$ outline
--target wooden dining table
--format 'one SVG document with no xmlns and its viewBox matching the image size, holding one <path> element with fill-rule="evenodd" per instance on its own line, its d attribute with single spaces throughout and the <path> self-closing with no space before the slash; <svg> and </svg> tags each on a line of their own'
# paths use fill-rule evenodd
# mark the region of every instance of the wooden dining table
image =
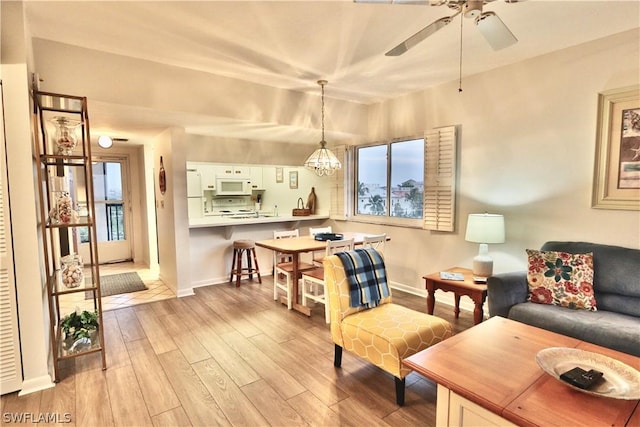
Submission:
<svg viewBox="0 0 640 427">
<path fill-rule="evenodd" d="M 299 274 L 298 267 L 300 254 L 309 252 L 324 251 L 326 248 L 326 241 L 315 240 L 313 236 L 302 236 L 298 237 L 255 241 L 256 246 L 272 250 L 281 253 L 291 255 L 292 262 L 293 266 L 292 277 L 298 278 Z M 311 309 L 301 304 L 298 298 L 298 280 L 293 280 L 293 294 L 295 299 L 292 303 L 292 308 L 310 317 Z M 353 239 L 356 245 L 363 243 L 364 237 L 372 234 L 352 232 L 343 232 L 344 239 Z M 280 301 L 286 304 L 287 300 L 285 296 L 282 296 Z"/>
</svg>

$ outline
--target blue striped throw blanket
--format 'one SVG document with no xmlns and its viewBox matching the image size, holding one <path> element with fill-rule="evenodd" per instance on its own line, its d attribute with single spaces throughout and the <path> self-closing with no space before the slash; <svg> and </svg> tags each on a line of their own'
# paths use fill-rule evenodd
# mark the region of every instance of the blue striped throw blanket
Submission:
<svg viewBox="0 0 640 427">
<path fill-rule="evenodd" d="M 350 295 L 350 307 L 360 307 L 364 306 L 370 308 L 377 306 L 382 298 L 388 297 L 389 293 L 384 262 L 381 256 L 375 249 L 369 248 L 365 249 L 357 249 L 353 251 L 341 252 L 336 253 L 342 262 L 345 269 L 345 273 L 349 287 Z"/>
</svg>

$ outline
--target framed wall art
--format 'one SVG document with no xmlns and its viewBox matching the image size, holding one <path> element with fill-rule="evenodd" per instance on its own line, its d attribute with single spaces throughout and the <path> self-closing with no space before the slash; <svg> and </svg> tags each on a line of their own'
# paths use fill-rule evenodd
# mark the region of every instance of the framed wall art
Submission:
<svg viewBox="0 0 640 427">
<path fill-rule="evenodd" d="M 595 166 L 592 204 L 593 208 L 609 209 L 640 210 L 640 85 L 624 88 L 611 90 L 599 94 Z"/>
<path fill-rule="evenodd" d="M 283 168 L 281 167 L 276 167 L 275 170 L 276 183 L 283 183 L 284 178 L 283 177 Z"/>
<path fill-rule="evenodd" d="M 292 189 L 297 189 L 298 187 L 298 172 L 296 171 L 290 171 L 289 174 L 289 188 Z"/>
</svg>

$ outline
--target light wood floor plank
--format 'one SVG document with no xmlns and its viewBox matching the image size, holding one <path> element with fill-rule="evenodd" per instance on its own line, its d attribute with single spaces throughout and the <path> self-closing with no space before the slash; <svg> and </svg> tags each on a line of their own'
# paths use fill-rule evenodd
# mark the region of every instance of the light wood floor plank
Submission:
<svg viewBox="0 0 640 427">
<path fill-rule="evenodd" d="M 195 372 L 190 365 L 178 350 L 158 355 L 163 368 L 191 422 L 195 426 L 224 425 L 230 425 L 224 414 Z"/>
<path fill-rule="evenodd" d="M 209 353 L 220 365 L 224 367 L 227 373 L 239 387 L 257 381 L 260 377 L 251 366 L 246 362 L 230 347 L 208 326 L 203 326 L 193 331 L 196 337 Z"/>
<path fill-rule="evenodd" d="M 2 397 L 3 402 L 2 413 L 2 425 L 5 425 L 4 416 L 8 416 L 8 419 L 11 424 L 7 423 L 7 425 L 16 426 L 34 426 L 34 417 L 38 416 L 40 408 L 41 396 L 41 392 L 40 392 L 19 396 L 16 392 Z"/>
<path fill-rule="evenodd" d="M 126 343 L 127 348 L 132 362 L 140 388 L 150 415 L 153 416 L 175 408 L 180 406 L 180 402 L 173 389 L 155 353 L 147 340 L 143 339 Z"/>
<path fill-rule="evenodd" d="M 254 345 L 239 333 L 235 332 L 222 335 L 222 339 L 232 348 L 248 363 L 250 363 L 253 369 L 285 400 L 289 398 L 305 391 L 305 387 L 299 382 L 288 372 L 263 353 Z"/>
<path fill-rule="evenodd" d="M 243 336 L 248 337 L 254 336 L 262 332 L 259 329 L 243 315 L 244 311 L 242 308 L 235 306 L 219 304 L 214 304 L 210 301 L 205 301 L 205 304 L 228 324 L 236 330 L 240 332 Z"/>
<path fill-rule="evenodd" d="M 342 420 L 346 419 L 348 424 L 352 419 L 357 426 L 363 426 L 390 427 L 390 425 L 376 415 L 371 413 L 366 406 L 363 406 L 360 399 L 356 399 L 353 397 L 349 397 L 349 398 L 341 401 L 331 406 L 332 410 L 340 415 Z M 427 425 L 435 425 L 435 420 L 430 424 L 425 419 L 424 424 Z"/>
<path fill-rule="evenodd" d="M 59 426 L 75 427 L 76 423 L 75 414 L 75 400 L 76 387 L 74 371 L 75 367 L 74 359 L 64 360 L 59 364 L 61 380 L 57 383 L 55 387 L 44 390 L 41 393 L 40 411 L 43 413 L 56 414 L 60 422 L 46 423 L 46 427 Z"/>
<path fill-rule="evenodd" d="M 160 317 L 163 326 L 172 338 L 178 348 L 183 354 L 189 363 L 193 363 L 207 359 L 211 357 L 207 351 L 193 334 L 190 330 L 185 329 L 182 317 L 175 313 Z"/>
<path fill-rule="evenodd" d="M 204 324 L 210 327 L 216 334 L 220 334 L 232 331 L 235 329 L 230 325 L 214 311 L 207 306 L 197 289 L 196 291 L 196 295 L 183 298 L 182 299 L 188 307 L 187 313 L 181 313 L 186 316 L 193 316 L 196 322 L 196 325 L 194 329 Z"/>
<path fill-rule="evenodd" d="M 111 410 L 106 379 L 104 371 L 97 369 L 86 371 L 76 377 L 76 426 L 113 426 L 114 422 Z"/>
<path fill-rule="evenodd" d="M 174 341 L 165 331 L 160 321 L 153 310 L 149 309 L 150 310 L 137 310 L 136 315 L 142 327 L 149 342 L 153 348 L 156 354 L 160 354 L 178 349 Z"/>
<path fill-rule="evenodd" d="M 187 415 L 182 407 L 180 407 L 170 410 L 152 417 L 154 427 L 191 427 L 192 425 Z"/>
<path fill-rule="evenodd" d="M 152 422 L 149 414 L 134 372 L 132 366 L 124 366 L 122 367 L 112 367 L 106 371 L 107 386 L 109 391 L 109 397 L 115 426 L 120 426 L 124 427 L 133 426 L 151 426 Z"/>
<path fill-rule="evenodd" d="M 266 425 L 267 423 L 265 419 L 230 377 L 226 373 L 224 369 L 213 359 L 209 359 L 192 365 L 194 369 L 206 387 L 228 419 L 233 425 L 240 426 L 251 426 Z"/>
<path fill-rule="evenodd" d="M 175 314 L 174 310 L 170 303 L 166 300 L 160 300 L 162 301 L 157 301 L 149 303 L 149 304 L 154 311 L 157 317 L 159 318 L 166 315 Z"/>
<path fill-rule="evenodd" d="M 268 336 L 276 342 L 279 343 L 283 343 L 296 338 L 296 336 L 287 325 L 284 325 L 277 321 L 281 319 L 279 315 L 271 316 L 272 310 L 264 310 L 255 313 L 248 317 L 249 321 L 264 334 Z M 284 306 L 278 308 L 287 309 Z"/>
<path fill-rule="evenodd" d="M 295 426 L 308 425 L 303 419 L 286 401 L 281 398 L 277 392 L 270 387 L 264 380 L 260 380 L 242 387 L 242 390 L 271 425 L 276 426 Z"/>
<path fill-rule="evenodd" d="M 123 335 L 120 329 L 115 313 L 112 311 L 103 314 L 104 327 L 105 351 L 107 366 L 114 368 L 125 366 L 130 366 L 131 362 L 123 339 Z"/>
<path fill-rule="evenodd" d="M 286 368 L 291 375 L 304 385 L 307 390 L 312 392 L 321 402 L 328 406 L 348 397 L 348 394 L 332 381 L 323 376 L 322 374 L 309 366 L 305 360 L 288 350 L 286 343 L 282 345 L 277 344 L 265 335 L 259 335 L 250 339 L 253 344 L 257 346 L 260 350 L 281 366 Z"/>
<path fill-rule="evenodd" d="M 331 408 L 326 405 L 317 398 L 311 392 L 307 391 L 289 399 L 288 402 L 293 408 L 308 424 L 316 426 L 324 426 L 351 425 L 346 417 L 341 418 L 338 413 L 334 412 Z"/>
<path fill-rule="evenodd" d="M 145 338 L 144 332 L 133 309 L 131 308 L 124 308 L 113 311 L 117 319 L 122 335 L 123 341 L 126 342 L 134 341 L 140 339 Z"/>
</svg>

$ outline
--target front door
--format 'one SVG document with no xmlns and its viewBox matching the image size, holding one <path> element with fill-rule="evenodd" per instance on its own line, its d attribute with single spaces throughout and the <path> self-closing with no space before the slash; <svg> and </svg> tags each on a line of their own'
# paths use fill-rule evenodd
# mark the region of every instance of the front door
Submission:
<svg viewBox="0 0 640 427">
<path fill-rule="evenodd" d="M 94 198 L 94 207 L 98 248 L 99 264 L 123 261 L 132 259 L 130 215 L 130 204 L 127 178 L 128 174 L 128 163 L 127 158 L 94 158 L 92 166 Z"/>
</svg>

